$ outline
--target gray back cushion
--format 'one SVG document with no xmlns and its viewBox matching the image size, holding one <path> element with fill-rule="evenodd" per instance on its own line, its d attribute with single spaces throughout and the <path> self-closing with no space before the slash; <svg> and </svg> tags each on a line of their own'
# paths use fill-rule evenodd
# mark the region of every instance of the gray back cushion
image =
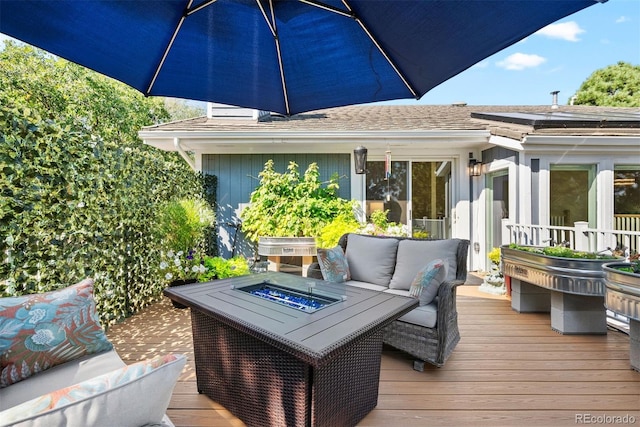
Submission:
<svg viewBox="0 0 640 427">
<path fill-rule="evenodd" d="M 455 280 L 456 276 L 457 261 L 456 257 L 459 239 L 447 239 L 445 240 L 401 240 L 398 247 L 396 268 L 389 285 L 389 289 L 400 289 L 409 290 L 412 282 L 418 272 L 430 262 L 435 259 L 442 259 L 445 263 L 447 274 L 445 280 L 450 281 Z"/>
<path fill-rule="evenodd" d="M 395 268 L 398 245 L 398 240 L 393 238 L 380 238 L 350 234 L 348 238 L 346 250 L 346 256 L 352 280 L 370 283 L 388 287 Z"/>
</svg>

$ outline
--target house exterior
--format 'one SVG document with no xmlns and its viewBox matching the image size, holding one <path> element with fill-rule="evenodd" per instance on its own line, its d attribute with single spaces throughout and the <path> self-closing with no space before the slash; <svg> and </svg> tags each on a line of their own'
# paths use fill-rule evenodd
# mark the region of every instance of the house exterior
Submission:
<svg viewBox="0 0 640 427">
<path fill-rule="evenodd" d="M 503 241 L 501 222 L 506 219 L 519 224 L 570 225 L 577 221 L 588 221 L 590 226 L 599 228 L 640 227 L 640 113 L 639 109 L 573 106 L 470 106 L 462 103 L 448 106 L 425 105 L 421 106 L 395 105 L 355 106 L 327 109 L 287 117 L 253 110 L 210 104 L 208 116 L 143 128 L 139 134 L 145 143 L 163 150 L 180 152 L 195 169 L 218 177 L 218 217 L 221 255 L 231 255 L 239 222 L 238 215 L 258 182 L 257 177 L 267 159 L 273 159 L 277 169 L 284 171 L 290 161 L 296 161 L 302 173 L 311 162 L 318 163 L 323 181 L 336 172 L 341 178 L 339 196 L 358 200 L 367 213 L 380 209 L 388 209 L 391 220 L 408 224 L 414 232 L 427 232 L 430 236 L 467 238 L 471 241 L 470 270 L 488 270 L 487 253 Z M 353 150 L 362 145 L 368 149 L 367 174 L 355 174 Z M 236 252 L 250 253 L 253 249 L 242 239 L 240 231 Z M 480 176 L 470 176 L 470 159 L 478 163 Z"/>
</svg>

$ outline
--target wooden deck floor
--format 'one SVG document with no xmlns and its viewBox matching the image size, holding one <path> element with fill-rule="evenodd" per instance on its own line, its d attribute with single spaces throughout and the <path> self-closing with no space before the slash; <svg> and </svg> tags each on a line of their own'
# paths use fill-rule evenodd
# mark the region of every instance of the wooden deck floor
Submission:
<svg viewBox="0 0 640 427">
<path fill-rule="evenodd" d="M 630 369 L 628 335 L 612 330 L 605 336 L 575 336 L 561 335 L 551 331 L 549 314 L 519 314 L 511 310 L 507 298 L 478 293 L 475 286 L 464 286 L 459 289 L 458 301 L 459 321 L 462 338 L 453 355 L 443 368 L 427 367 L 423 373 L 412 370 L 411 358 L 395 350 L 385 348 L 383 353 L 378 406 L 358 425 L 363 426 L 518 426 L 573 426 L 581 424 L 623 424 L 640 425 L 640 373 Z M 242 422 L 214 401 L 197 393 L 193 360 L 189 311 L 173 309 L 168 301 L 163 301 L 109 330 L 108 334 L 123 359 L 129 363 L 167 352 L 186 353 L 190 359 L 174 391 L 168 414 L 177 427 L 190 426 L 243 426 Z"/>
</svg>

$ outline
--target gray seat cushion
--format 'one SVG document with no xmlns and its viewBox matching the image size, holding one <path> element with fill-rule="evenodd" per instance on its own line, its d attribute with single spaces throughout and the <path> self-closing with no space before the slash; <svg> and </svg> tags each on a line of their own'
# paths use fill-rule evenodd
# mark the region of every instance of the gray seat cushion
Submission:
<svg viewBox="0 0 640 427">
<path fill-rule="evenodd" d="M 412 282 L 416 276 L 416 274 L 430 262 L 436 259 L 443 259 L 446 263 L 446 269 L 447 275 L 445 280 L 450 281 L 455 280 L 456 276 L 457 250 L 460 239 L 448 239 L 444 240 L 400 240 L 397 252 L 397 261 L 394 273 L 389 285 L 389 289 L 398 289 L 409 290 Z M 349 238 L 349 245 L 352 243 Z"/>
<path fill-rule="evenodd" d="M 388 287 L 374 284 L 366 282 L 361 282 L 352 280 L 344 283 L 347 284 L 347 285 L 371 290 L 376 291 L 384 291 L 388 290 Z M 407 292 L 406 291 L 408 297 L 408 290 Z"/>
<path fill-rule="evenodd" d="M 398 245 L 398 240 L 393 238 L 378 238 L 370 236 L 363 236 L 349 233 L 346 254 L 352 281 L 366 282 L 378 285 L 388 287 L 395 268 Z"/>
<path fill-rule="evenodd" d="M 435 301 L 426 305 L 417 307 L 408 313 L 404 315 L 397 319 L 397 321 L 401 321 L 425 327 L 430 328 L 435 328 L 437 321 L 437 304 Z"/>
</svg>

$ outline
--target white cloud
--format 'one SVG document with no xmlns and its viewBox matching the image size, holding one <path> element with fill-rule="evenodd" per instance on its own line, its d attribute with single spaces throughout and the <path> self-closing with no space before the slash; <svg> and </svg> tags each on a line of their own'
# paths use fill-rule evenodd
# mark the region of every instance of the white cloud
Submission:
<svg viewBox="0 0 640 427">
<path fill-rule="evenodd" d="M 616 19 L 615 23 L 622 23 L 630 21 L 631 19 L 625 16 L 621 16 L 617 19 Z"/>
<path fill-rule="evenodd" d="M 559 39 L 575 42 L 579 41 L 578 35 L 585 32 L 575 21 L 570 21 L 562 23 L 551 24 L 539 30 L 534 34 L 542 35 L 550 38 Z"/>
<path fill-rule="evenodd" d="M 478 63 L 477 63 L 472 66 L 474 68 L 487 68 L 489 65 L 489 61 L 482 61 Z"/>
<path fill-rule="evenodd" d="M 519 71 L 528 68 L 536 67 L 547 61 L 546 58 L 533 54 L 516 53 L 507 57 L 505 60 L 497 62 L 497 66 L 504 68 L 508 70 L 512 70 Z"/>
</svg>

